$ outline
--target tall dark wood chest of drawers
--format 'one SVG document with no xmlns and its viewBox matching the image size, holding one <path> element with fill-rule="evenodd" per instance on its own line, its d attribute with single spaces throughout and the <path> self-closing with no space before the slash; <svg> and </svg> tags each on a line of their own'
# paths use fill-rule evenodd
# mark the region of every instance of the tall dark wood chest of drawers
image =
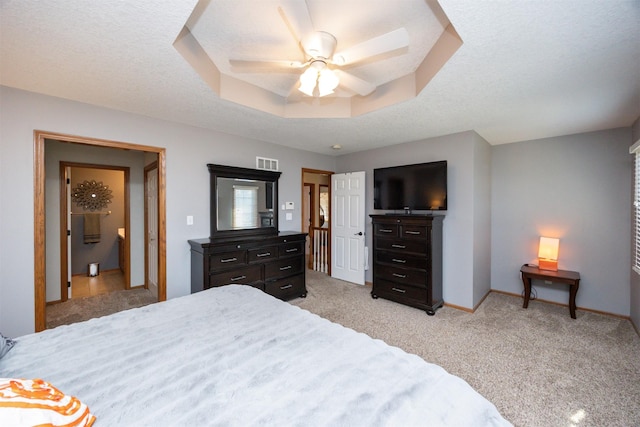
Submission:
<svg viewBox="0 0 640 427">
<path fill-rule="evenodd" d="M 282 232 L 272 235 L 259 236 L 188 240 L 191 247 L 191 293 L 214 287 L 230 284 L 244 284 L 256 287 L 271 295 L 284 300 L 306 296 L 304 255 L 305 233 L 289 232 Z"/>
<path fill-rule="evenodd" d="M 442 235 L 443 215 L 370 215 L 373 223 L 373 289 L 371 294 L 374 299 L 380 297 L 425 310 L 430 315 L 435 314 L 435 310 L 443 305 L 442 276 Z"/>
</svg>

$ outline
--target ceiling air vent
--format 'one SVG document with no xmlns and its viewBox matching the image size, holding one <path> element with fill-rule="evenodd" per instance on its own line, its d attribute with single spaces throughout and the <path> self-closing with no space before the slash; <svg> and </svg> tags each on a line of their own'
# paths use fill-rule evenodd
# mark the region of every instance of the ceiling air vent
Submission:
<svg viewBox="0 0 640 427">
<path fill-rule="evenodd" d="M 272 159 L 261 157 L 256 157 L 256 167 L 257 169 L 274 171 L 278 171 L 278 160 L 276 159 Z"/>
</svg>

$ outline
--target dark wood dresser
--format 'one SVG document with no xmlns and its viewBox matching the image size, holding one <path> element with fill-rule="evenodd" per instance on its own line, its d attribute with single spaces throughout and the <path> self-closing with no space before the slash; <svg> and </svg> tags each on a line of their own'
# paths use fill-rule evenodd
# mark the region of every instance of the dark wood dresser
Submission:
<svg viewBox="0 0 640 427">
<path fill-rule="evenodd" d="M 443 305 L 442 277 L 442 235 L 443 215 L 428 216 L 424 215 L 370 215 L 373 223 L 373 289 L 371 294 L 374 299 L 380 297 L 425 310 L 430 315 L 434 315 L 436 309 Z"/>
<path fill-rule="evenodd" d="M 291 232 L 282 232 L 272 235 L 189 240 L 191 248 L 191 293 L 214 287 L 230 284 L 246 284 L 256 287 L 273 296 L 285 300 L 297 297 L 306 297 L 304 253 L 305 233 Z"/>
</svg>

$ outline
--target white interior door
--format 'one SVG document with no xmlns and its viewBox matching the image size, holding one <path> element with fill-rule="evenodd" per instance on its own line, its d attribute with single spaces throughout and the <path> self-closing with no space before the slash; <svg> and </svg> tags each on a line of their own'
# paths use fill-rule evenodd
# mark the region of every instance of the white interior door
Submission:
<svg viewBox="0 0 640 427">
<path fill-rule="evenodd" d="M 147 263 L 148 269 L 147 273 L 148 281 L 148 288 L 157 294 L 158 278 L 158 169 L 154 168 L 147 171 L 146 182 L 147 212 Z"/>
<path fill-rule="evenodd" d="M 331 229 L 331 273 L 333 277 L 358 284 L 364 285 L 365 279 L 365 171 L 331 175 L 332 194 L 331 217 L 332 224 Z"/>
</svg>

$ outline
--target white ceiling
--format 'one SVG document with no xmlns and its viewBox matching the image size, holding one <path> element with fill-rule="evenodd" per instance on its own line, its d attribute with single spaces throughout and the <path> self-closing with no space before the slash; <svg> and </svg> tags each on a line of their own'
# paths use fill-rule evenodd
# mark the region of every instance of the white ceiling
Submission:
<svg viewBox="0 0 640 427">
<path fill-rule="evenodd" d="M 336 155 L 474 129 L 492 145 L 631 125 L 640 115 L 640 0 L 440 0 L 440 5 L 464 43 L 416 98 L 354 118 L 293 119 L 279 117 L 220 99 L 172 46 L 196 5 L 198 0 L 153 0 L 89 2 L 85 0 L 0 0 L 0 81 L 2 85 L 243 136 L 326 154 Z M 353 34 L 339 35 L 339 43 L 354 43 L 396 28 L 401 21 L 408 30 L 416 25 L 408 17 L 423 5 L 413 0 L 343 0 L 339 1 L 307 0 L 314 21 L 338 28 L 353 25 Z M 277 13 L 254 13 L 261 0 L 211 0 L 221 13 L 229 13 L 228 21 L 216 31 L 221 45 L 228 45 L 233 39 L 247 40 L 245 56 L 264 50 L 268 57 L 282 51 L 270 52 L 271 43 L 283 36 L 283 21 Z M 337 142 L 344 147 L 339 153 L 329 147 Z"/>
</svg>

